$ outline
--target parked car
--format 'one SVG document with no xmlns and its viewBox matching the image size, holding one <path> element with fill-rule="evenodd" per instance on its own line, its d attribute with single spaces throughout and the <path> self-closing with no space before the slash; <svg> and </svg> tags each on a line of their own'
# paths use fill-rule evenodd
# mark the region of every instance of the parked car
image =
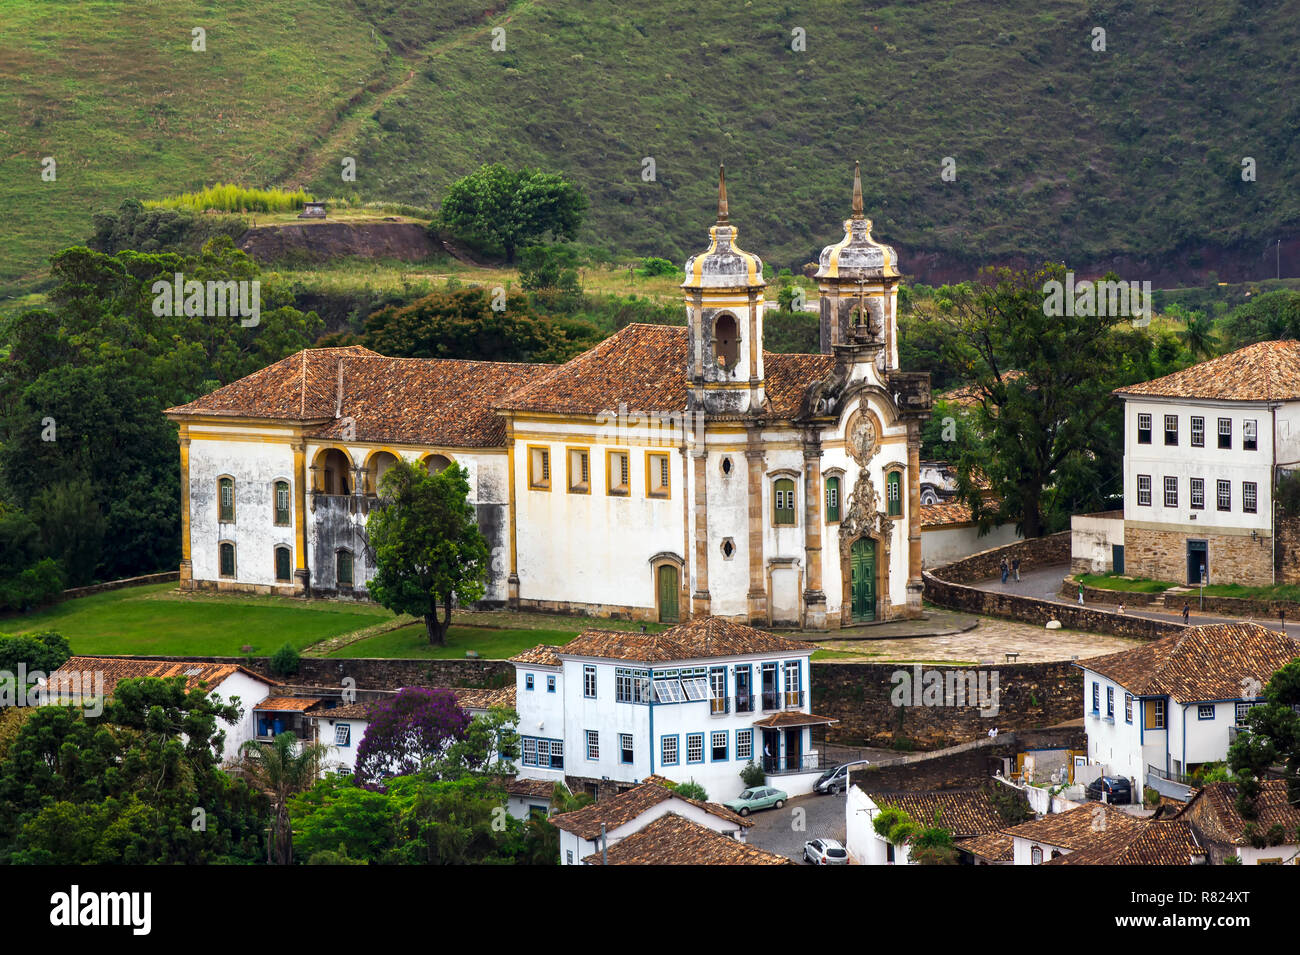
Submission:
<svg viewBox="0 0 1300 955">
<path fill-rule="evenodd" d="M 815 865 L 848 865 L 848 855 L 840 841 L 829 839 L 816 839 L 805 843 L 803 855 L 805 861 Z"/>
<path fill-rule="evenodd" d="M 813 789 L 815 793 L 836 795 L 847 788 L 849 772 L 851 769 L 869 765 L 869 761 L 865 759 L 838 764 L 826 770 L 814 785 Z"/>
<path fill-rule="evenodd" d="M 742 816 L 746 816 L 753 810 L 772 808 L 780 809 L 789 798 L 786 792 L 770 787 L 754 787 L 745 790 L 735 799 L 723 804 L 728 808 Z"/>
<path fill-rule="evenodd" d="M 1102 776 L 1088 785 L 1086 789 L 1087 798 L 1091 800 L 1101 800 L 1105 794 L 1105 801 L 1112 804 L 1121 805 L 1131 804 L 1133 800 L 1132 786 L 1128 779 L 1121 777 Z"/>
</svg>

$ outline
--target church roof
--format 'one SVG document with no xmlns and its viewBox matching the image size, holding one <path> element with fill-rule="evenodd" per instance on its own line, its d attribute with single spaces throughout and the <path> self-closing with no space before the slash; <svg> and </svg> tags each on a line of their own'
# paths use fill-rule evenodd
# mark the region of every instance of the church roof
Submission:
<svg viewBox="0 0 1300 955">
<path fill-rule="evenodd" d="M 736 244 L 737 230 L 729 221 L 724 168 L 719 168 L 718 220 L 709 232 L 710 245 L 704 252 L 691 256 L 684 265 L 685 279 L 681 286 L 686 289 L 725 289 L 765 287 L 766 283 L 763 277 L 763 263 L 757 255 L 744 251 Z"/>
<path fill-rule="evenodd" d="M 189 403 L 169 409 L 168 415 L 233 417 L 317 423 L 308 433 L 320 438 L 341 438 L 348 418 L 358 441 L 379 441 L 459 447 L 491 447 L 505 444 L 505 424 L 495 409 L 498 402 L 514 390 L 553 369 L 553 365 L 437 359 L 389 358 L 359 346 L 304 350 Z"/>
<path fill-rule="evenodd" d="M 864 216 L 859 167 L 855 165 L 852 217 L 844 222 L 844 237 L 836 243 L 826 246 L 820 254 L 816 278 L 895 278 L 899 276 L 897 252 L 891 247 L 877 242 L 872 236 L 872 221 Z"/>
</svg>

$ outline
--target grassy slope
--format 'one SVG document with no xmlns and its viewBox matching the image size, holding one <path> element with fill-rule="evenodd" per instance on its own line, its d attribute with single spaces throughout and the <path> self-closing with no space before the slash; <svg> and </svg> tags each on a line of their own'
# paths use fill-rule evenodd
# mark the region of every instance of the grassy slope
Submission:
<svg viewBox="0 0 1300 955">
<path fill-rule="evenodd" d="M 881 236 L 901 246 L 988 258 L 1024 251 L 1037 256 L 1169 251 L 1185 242 L 1248 243 L 1300 224 L 1300 190 L 1294 189 L 1300 106 L 1290 65 L 1300 26 L 1286 2 L 1082 3 L 1077 0 L 929 0 L 925 2 L 728 0 L 616 2 L 612 0 L 247 0 L 238 4 L 183 0 L 159 4 L 72 0 L 0 0 L 0 215 L 6 240 L 0 282 L 36 273 L 50 251 L 88 234 L 90 213 L 130 195 L 163 195 L 225 178 L 252 185 L 305 184 L 323 194 L 339 194 L 338 158 L 356 155 L 359 195 L 431 204 L 451 180 L 484 161 L 537 164 L 566 171 L 581 182 L 594 202 L 586 239 L 680 260 L 703 241 L 719 158 L 731 165 L 732 211 L 745 244 L 779 264 L 799 264 L 835 235 L 847 207 L 851 161 L 863 160 L 867 201 Z M 41 183 L 39 160 L 47 154 L 59 159 L 59 182 Z M 1249 154 L 1259 162 L 1259 182 L 1242 184 L 1239 160 Z M 208 53 L 189 52 L 189 29 L 208 27 Z M 942 156 L 956 157 L 958 180 L 944 184 L 937 173 Z M 1090 51 L 1090 30 L 1107 28 L 1108 53 Z M 794 27 L 807 30 L 807 53 L 789 50 Z M 639 179 L 644 156 L 657 160 L 657 182 Z M 492 27 L 506 27 L 507 50 L 490 50 Z"/>
</svg>

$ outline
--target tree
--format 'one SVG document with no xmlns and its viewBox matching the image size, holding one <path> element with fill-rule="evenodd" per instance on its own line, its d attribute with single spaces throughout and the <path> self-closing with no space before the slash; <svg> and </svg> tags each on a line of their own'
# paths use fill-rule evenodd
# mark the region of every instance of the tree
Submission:
<svg viewBox="0 0 1300 955">
<path fill-rule="evenodd" d="M 1180 340 L 1192 357 L 1196 359 L 1205 359 L 1213 356 L 1215 351 L 1215 341 L 1212 322 L 1202 313 L 1195 312 L 1187 315 L 1185 319 L 1185 328 L 1177 333 Z"/>
<path fill-rule="evenodd" d="M 395 823 L 388 795 L 360 787 L 352 777 L 331 774 L 317 782 L 309 789 L 290 798 L 289 805 L 295 843 L 300 855 L 313 859 L 326 852 L 336 852 L 354 860 L 385 862 L 395 843 Z"/>
<path fill-rule="evenodd" d="M 70 586 L 83 586 L 93 581 L 100 556 L 106 529 L 106 524 L 97 501 L 94 487 L 84 476 L 51 485 L 37 492 L 32 498 L 29 508 L 30 517 L 39 530 L 43 552 L 58 561 Z"/>
<path fill-rule="evenodd" d="M 1238 788 L 1237 809 L 1245 820 L 1255 819 L 1257 815 L 1257 800 L 1262 788 L 1260 782 L 1274 765 L 1281 764 L 1290 802 L 1294 804 L 1300 803 L 1300 716 L 1294 708 L 1300 704 L 1300 658 L 1281 667 L 1272 677 L 1263 692 L 1263 704 L 1251 708 L 1246 719 L 1246 730 L 1228 748 L 1228 766 L 1233 771 Z"/>
<path fill-rule="evenodd" d="M 448 779 L 471 775 L 513 776 L 518 770 L 513 761 L 519 757 L 520 739 L 515 729 L 519 722 L 518 712 L 506 707 L 497 707 L 489 710 L 486 714 L 473 717 L 463 735 L 447 744 L 440 753 L 425 765 L 424 772 L 432 778 Z"/>
<path fill-rule="evenodd" d="M 474 507 L 468 502 L 468 473 L 455 462 L 434 476 L 419 464 L 399 460 L 385 475 L 379 488 L 380 506 L 372 510 L 367 521 L 367 531 L 377 572 L 367 586 L 373 599 L 391 610 L 423 617 L 430 644 L 443 645 L 451 617 L 453 600 L 468 604 L 483 597 L 490 550 L 476 524 Z"/>
<path fill-rule="evenodd" d="M 1013 520 L 1028 538 L 1047 533 L 1052 490 L 1059 474 L 1082 469 L 1095 480 L 1120 457 L 1113 437 L 1118 434 L 1119 409 L 1110 392 L 1124 382 L 1124 374 L 1149 348 L 1149 340 L 1143 332 L 1127 327 L 1128 318 L 1117 315 L 1078 314 L 1110 311 L 1099 308 L 1074 309 L 1076 315 L 1048 315 L 1046 283 L 1065 280 L 1064 267 L 1047 265 L 1035 272 L 1004 269 L 985 271 L 983 282 L 940 288 L 933 302 L 916 306 L 946 327 L 945 355 L 965 370 L 979 403 L 972 409 L 972 423 L 981 440 L 956 447 L 959 492 L 983 527 Z M 986 499 L 976 476 L 986 474 L 994 492 L 993 505 Z"/>
<path fill-rule="evenodd" d="M 28 673 L 39 671 L 48 675 L 56 670 L 71 657 L 70 646 L 66 638 L 56 631 L 45 631 L 37 633 L 8 635 L 0 633 L 0 672 L 16 673 L 21 663 Z"/>
<path fill-rule="evenodd" d="M 508 262 L 513 263 L 517 248 L 549 233 L 556 239 L 573 239 L 581 223 L 588 202 L 579 189 L 560 176 L 531 169 L 511 170 L 502 164 L 489 164 L 452 184 L 442 202 L 437 221 L 459 239 L 488 248 L 503 250 Z"/>
<path fill-rule="evenodd" d="M 268 860 L 286 866 L 293 862 L 293 831 L 290 819 L 289 802 L 292 796 L 310 787 L 317 778 L 328 747 L 323 744 L 300 740 L 291 733 L 285 732 L 275 737 L 270 744 L 251 739 L 241 745 L 242 768 L 253 785 L 269 797 L 272 809 L 271 837 L 268 843 Z"/>
<path fill-rule="evenodd" d="M 409 687 L 371 706 L 366 732 L 357 748 L 354 774 L 359 784 L 372 789 L 383 789 L 388 779 L 417 772 L 430 760 L 442 755 L 449 746 L 465 737 L 471 721 L 450 690 Z"/>
</svg>

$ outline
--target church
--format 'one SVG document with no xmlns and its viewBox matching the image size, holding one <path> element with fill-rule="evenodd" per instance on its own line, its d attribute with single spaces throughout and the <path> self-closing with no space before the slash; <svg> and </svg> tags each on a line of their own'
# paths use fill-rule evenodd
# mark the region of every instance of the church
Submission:
<svg viewBox="0 0 1300 955">
<path fill-rule="evenodd" d="M 760 257 L 741 248 L 728 212 L 725 176 L 720 169 L 717 216 L 705 250 L 687 260 L 682 288 L 687 326 L 631 325 L 562 365 L 384 357 L 363 347 L 307 349 L 167 413 L 179 426 L 183 518 L 181 588 L 363 598 L 371 575 L 364 528 L 381 480 L 399 456 L 439 470 L 453 461 L 468 470 L 471 502 L 492 554 L 483 606 L 672 622 L 718 616 L 755 626 L 821 630 L 921 615 L 920 430 L 930 410 L 929 374 L 900 371 L 896 312 L 899 277 L 897 252 L 873 239 L 855 170 L 851 215 L 839 240 L 822 249 L 815 278 L 820 292 L 820 354 L 778 354 L 762 350 L 766 284 Z"/>
</svg>

